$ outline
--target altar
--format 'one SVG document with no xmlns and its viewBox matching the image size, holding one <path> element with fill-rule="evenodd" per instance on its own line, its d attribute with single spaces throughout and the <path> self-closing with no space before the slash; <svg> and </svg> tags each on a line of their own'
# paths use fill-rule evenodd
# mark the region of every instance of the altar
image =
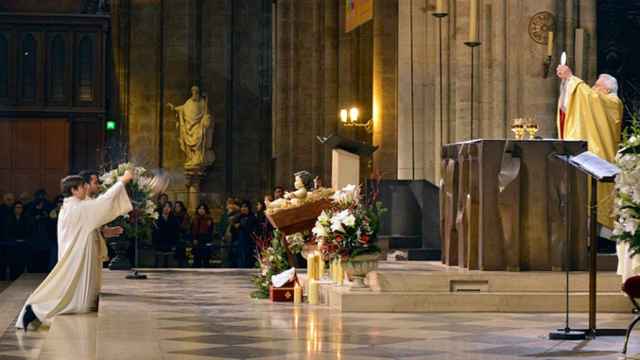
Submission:
<svg viewBox="0 0 640 360">
<path fill-rule="evenodd" d="M 565 241 L 568 243 L 572 270 L 584 270 L 587 264 L 588 206 L 587 178 L 562 162 L 557 155 L 575 155 L 587 150 L 587 142 L 552 140 L 478 140 L 444 145 L 441 162 L 443 178 L 440 194 L 442 253 L 442 262 L 446 265 L 457 266 L 471 270 L 511 271 L 532 270 L 562 270 Z"/>
</svg>

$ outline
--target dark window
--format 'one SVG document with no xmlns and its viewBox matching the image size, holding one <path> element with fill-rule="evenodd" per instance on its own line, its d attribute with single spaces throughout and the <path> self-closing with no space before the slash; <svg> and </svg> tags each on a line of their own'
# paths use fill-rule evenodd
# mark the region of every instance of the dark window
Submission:
<svg viewBox="0 0 640 360">
<path fill-rule="evenodd" d="M 0 34 L 0 98 L 8 97 L 8 73 L 9 69 L 8 56 L 8 43 L 7 39 L 4 34 Z"/>
<path fill-rule="evenodd" d="M 51 44 L 51 98 L 55 100 L 64 100 L 65 57 L 65 45 L 63 37 L 61 35 L 57 35 L 54 39 Z"/>
<path fill-rule="evenodd" d="M 79 100 L 84 101 L 93 101 L 94 96 L 93 91 L 93 44 L 91 39 L 86 35 L 80 42 L 79 49 Z"/>
<path fill-rule="evenodd" d="M 22 97 L 26 100 L 34 100 L 36 93 L 36 69 L 37 61 L 36 63 L 37 55 L 36 50 L 37 48 L 35 39 L 32 34 L 27 34 L 24 38 L 22 44 L 22 49 L 23 53 L 21 54 L 22 58 Z"/>
</svg>

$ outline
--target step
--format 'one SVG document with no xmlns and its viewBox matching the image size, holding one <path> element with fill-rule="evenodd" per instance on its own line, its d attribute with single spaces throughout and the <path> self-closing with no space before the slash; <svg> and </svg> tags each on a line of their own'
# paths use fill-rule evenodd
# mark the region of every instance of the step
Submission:
<svg viewBox="0 0 640 360">
<path fill-rule="evenodd" d="M 534 313 L 557 313 L 565 311 L 566 299 L 564 293 L 554 292 L 540 292 L 530 293 L 526 292 L 470 293 L 434 292 L 398 292 L 352 291 L 344 287 L 335 287 L 329 291 L 329 297 L 328 301 L 330 306 L 343 312 L 483 312 Z M 603 292 L 597 294 L 597 312 L 630 313 L 632 306 L 629 300 L 620 292 Z M 584 292 L 570 293 L 570 303 L 569 307 L 571 312 L 587 312 L 589 304 L 588 293 Z"/>
<path fill-rule="evenodd" d="M 489 292 L 561 292 L 565 290 L 566 276 L 563 272 L 542 271 L 538 272 L 513 272 L 454 270 L 450 269 L 446 271 L 404 271 L 384 270 L 371 272 L 368 276 L 368 281 L 373 291 L 384 292 L 454 292 L 459 290 Z M 598 272 L 596 281 L 598 292 L 619 292 L 621 285 L 621 277 L 614 272 Z M 570 291 L 588 291 L 589 285 L 589 272 L 571 272 L 569 277 Z"/>
</svg>

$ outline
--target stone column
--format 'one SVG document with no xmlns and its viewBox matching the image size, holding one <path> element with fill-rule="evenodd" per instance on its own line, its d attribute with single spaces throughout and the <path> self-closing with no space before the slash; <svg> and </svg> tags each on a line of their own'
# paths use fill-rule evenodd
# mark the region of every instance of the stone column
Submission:
<svg viewBox="0 0 640 360">
<path fill-rule="evenodd" d="M 205 173 L 204 169 L 200 168 L 194 169 L 185 169 L 184 171 L 186 182 L 185 186 L 187 191 L 187 206 L 190 214 L 195 214 L 197 208 L 199 204 L 200 200 L 201 185 L 203 180 L 205 177 Z"/>
<path fill-rule="evenodd" d="M 397 179 L 398 166 L 397 151 L 398 142 L 397 135 L 398 131 L 397 120 L 397 52 L 398 0 L 386 0 L 384 1 L 374 1 L 374 9 L 373 30 L 374 34 L 373 45 L 373 118 L 374 124 L 373 143 L 380 147 L 374 154 L 373 167 L 386 179 Z"/>
<path fill-rule="evenodd" d="M 129 37 L 129 116 L 128 120 L 129 134 L 129 160 L 134 162 L 138 165 L 153 168 L 159 167 L 160 129 L 160 87 L 158 74 L 162 72 L 162 60 L 158 53 L 161 29 L 161 0 L 130 0 L 129 19 L 130 32 Z"/>
</svg>

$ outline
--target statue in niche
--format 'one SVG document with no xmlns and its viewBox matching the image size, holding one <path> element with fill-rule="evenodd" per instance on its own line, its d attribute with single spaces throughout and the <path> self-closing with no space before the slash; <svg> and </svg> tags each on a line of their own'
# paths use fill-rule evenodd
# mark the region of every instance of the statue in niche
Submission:
<svg viewBox="0 0 640 360">
<path fill-rule="evenodd" d="M 179 140 L 180 146 L 186 157 L 184 165 L 185 170 L 192 172 L 200 172 L 205 168 L 211 165 L 215 159 L 215 154 L 213 148 L 213 126 L 208 109 L 207 100 L 206 96 L 201 96 L 199 87 L 194 85 L 191 89 L 192 96 L 182 105 L 178 106 L 168 103 L 167 105 L 171 110 L 176 112 L 177 121 L 176 126 L 179 132 Z"/>
</svg>

